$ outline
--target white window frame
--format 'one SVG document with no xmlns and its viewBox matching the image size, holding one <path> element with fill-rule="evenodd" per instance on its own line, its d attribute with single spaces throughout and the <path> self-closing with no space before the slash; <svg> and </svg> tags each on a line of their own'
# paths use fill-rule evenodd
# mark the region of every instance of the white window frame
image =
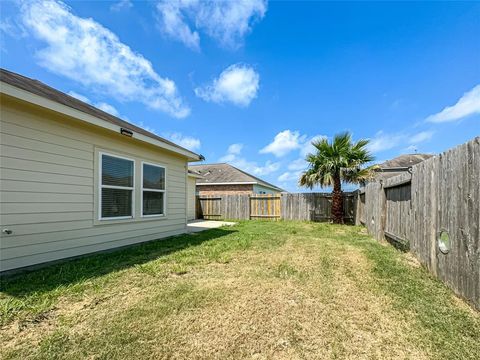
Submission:
<svg viewBox="0 0 480 360">
<path fill-rule="evenodd" d="M 165 217 L 167 213 L 167 166 L 145 161 L 141 161 L 141 180 L 140 203 L 140 209 L 141 217 L 145 218 L 158 217 Z M 155 189 L 144 188 L 143 185 L 144 181 L 143 177 L 144 171 L 144 165 L 148 165 L 158 167 L 164 169 L 165 177 L 165 185 L 163 190 Z M 153 192 L 160 192 L 164 193 L 163 200 L 164 204 L 163 209 L 164 209 L 163 214 L 150 214 L 144 215 L 143 210 L 143 195 L 144 191 Z"/>
<path fill-rule="evenodd" d="M 130 158 L 120 155 L 104 152 L 99 152 L 99 173 L 98 180 L 99 184 L 98 211 L 98 219 L 103 221 L 104 220 L 112 220 L 133 219 L 135 216 L 135 172 L 136 164 L 134 159 Z M 103 155 L 105 155 L 126 160 L 133 162 L 133 182 L 132 187 L 128 187 L 109 185 L 103 185 L 102 181 L 103 177 L 102 168 L 103 159 Z M 132 190 L 132 215 L 128 216 L 108 217 L 102 217 L 102 188 L 118 189 L 123 190 Z"/>
</svg>

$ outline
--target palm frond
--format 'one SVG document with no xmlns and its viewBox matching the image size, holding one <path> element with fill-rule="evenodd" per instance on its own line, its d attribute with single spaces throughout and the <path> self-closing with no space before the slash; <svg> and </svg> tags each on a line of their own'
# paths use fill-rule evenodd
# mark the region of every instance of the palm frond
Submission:
<svg viewBox="0 0 480 360">
<path fill-rule="evenodd" d="M 340 178 L 343 182 L 354 183 L 361 183 L 367 181 L 373 177 L 375 173 L 374 170 L 375 166 L 363 167 L 364 165 L 372 162 L 374 158 L 367 148 L 369 140 L 361 139 L 354 143 L 350 132 L 344 132 L 335 135 L 330 142 L 326 137 L 312 142 L 314 148 L 314 152 L 307 155 L 305 159 L 309 165 L 307 170 L 300 175 L 299 182 L 300 186 L 307 187 L 311 189 L 315 186 L 319 186 L 324 187 L 333 185 L 336 179 Z"/>
<path fill-rule="evenodd" d="M 355 184 L 363 184 L 368 181 L 373 179 L 376 174 L 376 170 L 378 169 L 378 165 L 374 165 L 364 168 L 351 168 L 342 170 L 342 178 L 344 182 Z"/>
</svg>

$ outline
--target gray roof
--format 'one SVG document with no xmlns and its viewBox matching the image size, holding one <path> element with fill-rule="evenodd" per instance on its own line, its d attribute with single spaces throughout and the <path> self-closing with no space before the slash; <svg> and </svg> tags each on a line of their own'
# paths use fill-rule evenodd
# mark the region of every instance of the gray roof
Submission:
<svg viewBox="0 0 480 360">
<path fill-rule="evenodd" d="M 425 160 L 433 156 L 434 155 L 428 154 L 404 154 L 380 164 L 378 165 L 382 168 L 389 168 L 408 167 L 412 166 Z"/>
<path fill-rule="evenodd" d="M 71 96 L 53 88 L 37 80 L 0 68 L 0 81 L 11 85 L 37 95 L 96 117 L 108 122 L 127 129 L 173 146 L 180 149 L 195 153 L 176 144 L 168 140 L 130 123 L 79 100 Z"/>
<path fill-rule="evenodd" d="M 197 184 L 235 183 L 254 183 L 280 191 L 284 191 L 284 190 L 259 178 L 245 172 L 229 164 L 223 163 L 219 163 L 217 164 L 211 164 L 189 165 L 189 169 L 200 174 L 203 178 L 197 180 Z"/>
<path fill-rule="evenodd" d="M 434 155 L 428 154 L 405 154 L 379 164 L 380 170 L 378 171 L 382 174 L 377 175 L 383 178 L 387 178 L 395 176 L 405 171 L 410 167 L 423 161 L 433 156 Z"/>
<path fill-rule="evenodd" d="M 198 178 L 201 177 L 203 176 L 198 172 L 190 169 L 188 169 L 188 170 L 188 174 Z"/>
</svg>

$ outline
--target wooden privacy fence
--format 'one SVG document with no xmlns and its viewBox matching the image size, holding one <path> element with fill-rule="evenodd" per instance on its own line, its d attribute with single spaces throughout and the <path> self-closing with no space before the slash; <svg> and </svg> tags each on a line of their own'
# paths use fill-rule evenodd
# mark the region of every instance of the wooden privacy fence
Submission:
<svg viewBox="0 0 480 360">
<path fill-rule="evenodd" d="M 467 143 L 426 160 L 412 167 L 410 171 L 394 177 L 367 184 L 357 198 L 357 210 L 356 223 L 362 223 L 375 238 L 388 240 L 409 246 L 411 252 L 435 275 L 443 281 L 459 295 L 466 299 L 480 310 L 480 136 Z"/>
<path fill-rule="evenodd" d="M 301 220 L 325 222 L 332 220 L 331 208 L 332 202 L 332 195 L 329 193 L 289 193 L 287 194 L 282 194 L 282 218 L 286 220 Z M 355 199 L 356 193 L 352 192 L 345 192 L 343 197 L 344 219 L 344 223 L 354 223 L 355 203 Z"/>
<path fill-rule="evenodd" d="M 274 219 L 272 220 L 280 219 L 281 215 L 281 195 L 267 195 L 251 195 L 249 201 L 250 199 L 250 219 Z"/>
<path fill-rule="evenodd" d="M 266 219 L 305 220 L 326 222 L 331 220 L 331 194 L 323 193 L 284 193 L 286 194 L 264 195 L 232 195 L 210 196 L 197 196 L 197 218 L 201 218 L 213 220 L 224 219 L 236 219 L 240 220 L 255 219 Z M 344 210 L 345 216 L 344 221 L 347 223 L 353 223 L 356 203 L 355 200 L 355 193 L 344 193 Z"/>
</svg>

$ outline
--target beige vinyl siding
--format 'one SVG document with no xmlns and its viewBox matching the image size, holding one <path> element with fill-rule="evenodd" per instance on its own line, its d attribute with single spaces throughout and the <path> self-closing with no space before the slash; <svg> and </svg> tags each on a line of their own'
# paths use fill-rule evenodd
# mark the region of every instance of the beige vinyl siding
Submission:
<svg viewBox="0 0 480 360">
<path fill-rule="evenodd" d="M 160 238 L 185 232 L 186 224 L 186 158 L 171 152 L 153 146 L 71 118 L 2 96 L 2 103 L 0 115 L 0 221 L 2 229 L 8 228 L 14 232 L 10 235 L 0 234 L 0 271 L 8 270 Z M 135 206 L 133 219 L 119 220 L 98 220 L 99 176 L 98 172 L 99 152 L 128 157 L 135 160 Z M 141 173 L 140 169 L 142 160 L 166 166 L 166 216 L 141 218 Z"/>
<path fill-rule="evenodd" d="M 196 201 L 196 179 L 193 177 L 189 176 L 187 180 L 187 220 L 191 220 L 195 219 L 196 215 L 196 211 L 195 207 Z"/>
</svg>

